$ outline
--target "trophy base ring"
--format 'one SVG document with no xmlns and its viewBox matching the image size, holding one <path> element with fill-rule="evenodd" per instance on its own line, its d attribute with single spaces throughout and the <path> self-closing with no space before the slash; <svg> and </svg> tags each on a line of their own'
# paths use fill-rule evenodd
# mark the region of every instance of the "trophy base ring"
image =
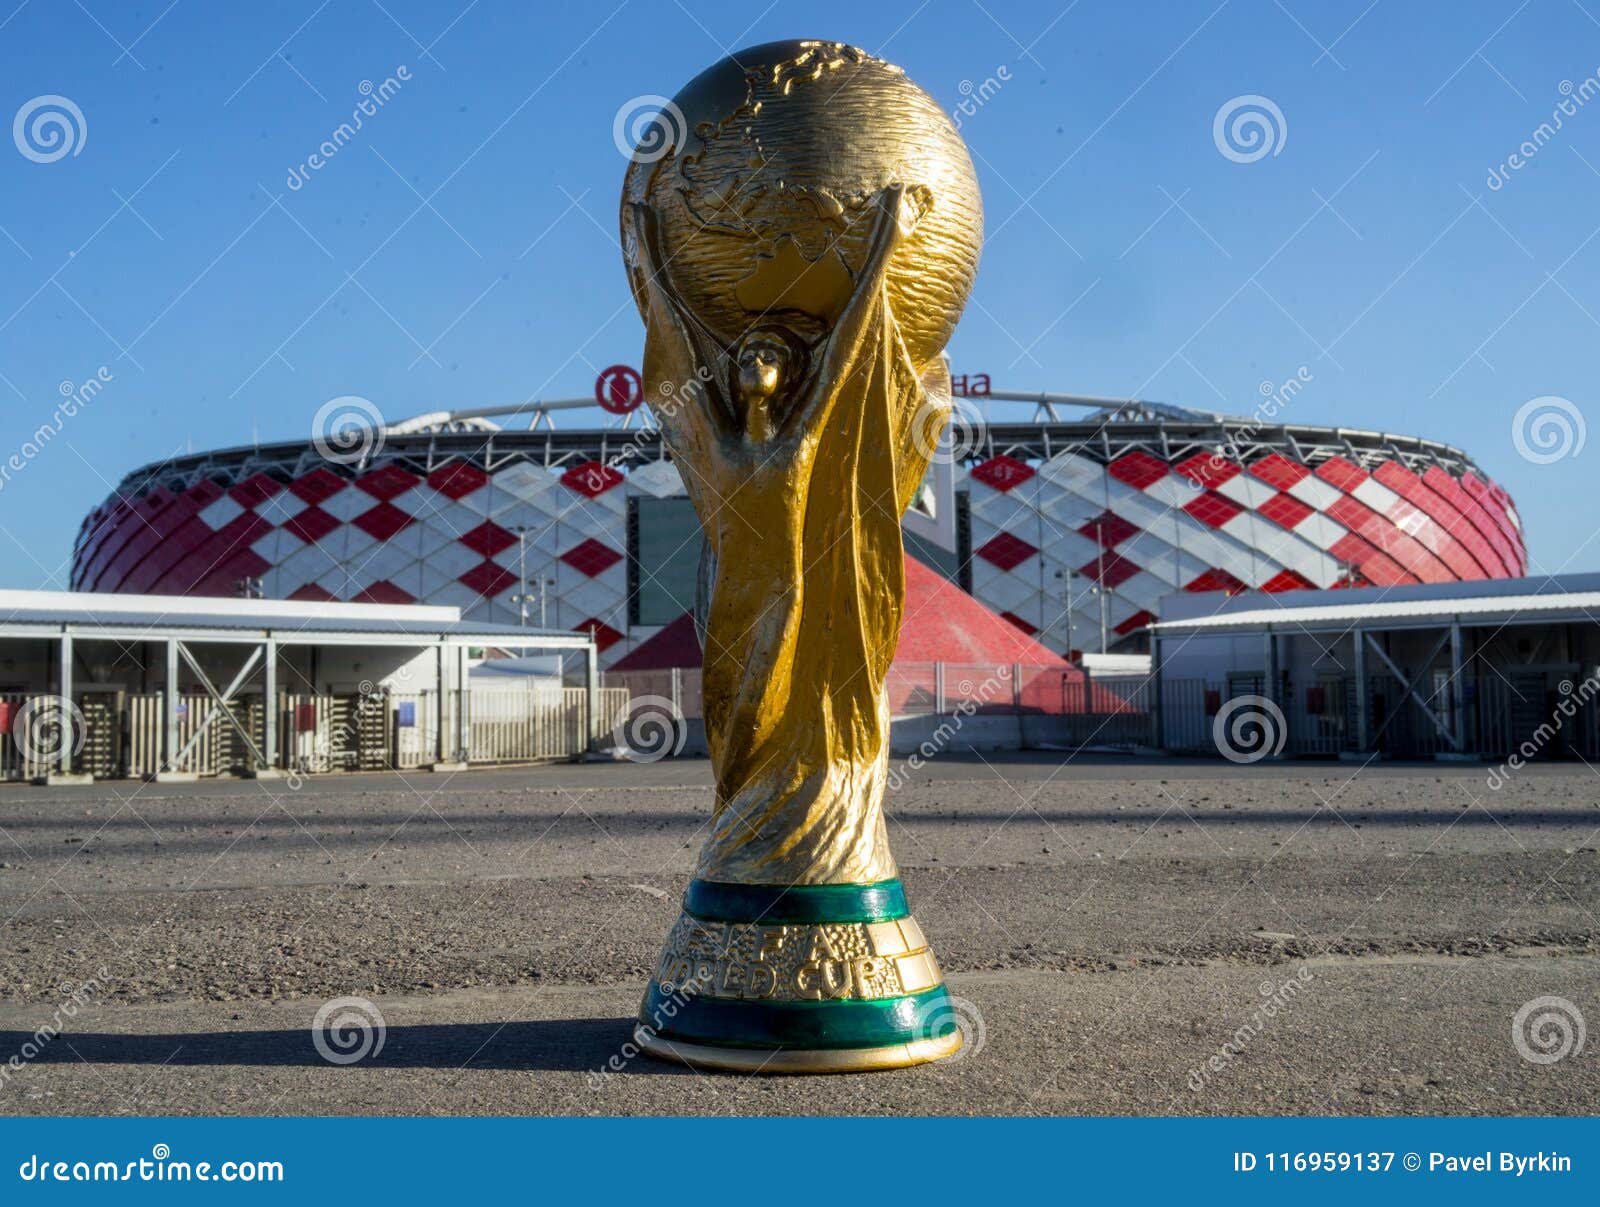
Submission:
<svg viewBox="0 0 1600 1207">
<path fill-rule="evenodd" d="M 950 1057 L 960 1050 L 964 1039 L 959 1029 L 946 1035 L 869 1048 L 809 1049 L 775 1049 L 737 1048 L 666 1039 L 642 1026 L 635 1030 L 635 1041 L 644 1052 L 661 1059 L 675 1061 L 692 1067 L 768 1075 L 804 1075 L 865 1072 L 910 1067 Z"/>
</svg>

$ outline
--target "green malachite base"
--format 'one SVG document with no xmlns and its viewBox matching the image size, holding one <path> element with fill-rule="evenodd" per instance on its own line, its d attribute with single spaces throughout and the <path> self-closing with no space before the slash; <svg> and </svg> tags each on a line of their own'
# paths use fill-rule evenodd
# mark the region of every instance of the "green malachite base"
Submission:
<svg viewBox="0 0 1600 1207">
<path fill-rule="evenodd" d="M 684 897 L 683 914 L 644 997 L 636 1037 L 643 1050 L 700 1067 L 779 1073 L 851 1071 L 908 1066 L 954 1054 L 963 1043 L 959 1020 L 922 933 L 911 918 L 900 882 L 793 887 L 719 883 L 695 880 Z"/>
</svg>

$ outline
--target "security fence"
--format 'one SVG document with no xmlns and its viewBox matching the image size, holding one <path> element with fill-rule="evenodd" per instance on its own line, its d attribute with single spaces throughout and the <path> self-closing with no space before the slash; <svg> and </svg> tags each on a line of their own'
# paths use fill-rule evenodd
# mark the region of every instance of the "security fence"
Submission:
<svg viewBox="0 0 1600 1207">
<path fill-rule="evenodd" d="M 1148 746 L 1151 738 L 1150 701 L 1154 693 L 1148 675 L 1092 675 L 1080 669 L 1011 664 L 896 661 L 886 677 L 886 691 L 892 717 L 899 719 L 952 715 L 1031 718 L 1039 723 L 1027 730 L 1037 744 L 1051 748 L 1105 746 L 1127 748 Z M 666 703 L 680 719 L 703 717 L 702 674 L 700 667 L 607 672 L 603 678 L 609 689 L 621 689 L 635 701 L 646 698 Z"/>
<path fill-rule="evenodd" d="M 1356 677 L 1324 675 L 1309 683 L 1283 684 L 1269 708 L 1259 677 L 1235 677 L 1230 683 L 1198 679 L 1167 679 L 1161 684 L 1160 743 L 1174 752 L 1222 754 L 1228 725 L 1242 710 L 1253 724 L 1268 726 L 1267 742 L 1280 755 L 1309 757 L 1370 756 L 1421 760 L 1447 754 L 1498 759 L 1523 750 L 1525 759 L 1600 758 L 1600 696 L 1589 698 L 1575 691 L 1569 679 L 1552 682 L 1548 673 L 1487 670 L 1462 674 L 1458 704 L 1448 672 L 1438 671 L 1415 683 L 1410 691 L 1394 676 L 1370 675 L 1367 682 L 1367 735 L 1361 740 Z"/>
<path fill-rule="evenodd" d="M 357 693 L 279 693 L 275 706 L 275 744 L 269 750 L 265 700 L 259 691 L 221 702 L 206 693 L 177 696 L 173 751 L 166 751 L 166 701 L 162 692 L 85 692 L 74 694 L 70 710 L 59 695 L 0 694 L 0 781 L 39 780 L 63 770 L 100 779 L 149 778 L 168 770 L 201 776 L 242 775 L 274 770 L 299 774 L 418 769 L 440 761 L 440 732 L 453 753 L 462 698 L 466 700 L 465 759 L 469 764 L 515 764 L 574 758 L 588 749 L 592 738 L 602 743 L 629 708 L 627 689 L 601 689 L 597 715 L 590 720 L 587 689 L 546 684 L 476 687 L 445 692 L 443 726 L 438 691 L 395 692 L 380 687 Z"/>
</svg>

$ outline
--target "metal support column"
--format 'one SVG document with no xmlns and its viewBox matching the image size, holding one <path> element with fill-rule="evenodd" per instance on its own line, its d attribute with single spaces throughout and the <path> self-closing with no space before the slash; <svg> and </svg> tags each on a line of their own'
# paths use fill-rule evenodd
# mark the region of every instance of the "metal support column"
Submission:
<svg viewBox="0 0 1600 1207">
<path fill-rule="evenodd" d="M 1264 661 L 1265 669 L 1262 695 L 1273 704 L 1279 704 L 1279 682 L 1278 655 L 1276 635 L 1268 624 L 1264 631 Z"/>
<path fill-rule="evenodd" d="M 456 662 L 456 712 L 457 726 L 455 760 L 463 764 L 469 762 L 470 705 L 468 663 L 468 647 L 458 644 Z"/>
<path fill-rule="evenodd" d="M 1462 626 L 1458 620 L 1450 625 L 1450 649 L 1451 671 L 1450 686 L 1451 726 L 1455 748 L 1459 752 L 1465 752 L 1467 741 L 1464 672 L 1464 647 Z"/>
<path fill-rule="evenodd" d="M 1162 683 L 1163 677 L 1161 640 L 1158 634 L 1152 634 L 1151 645 L 1151 670 L 1148 686 L 1150 704 L 1149 709 L 1151 726 L 1150 743 L 1155 749 L 1164 749 L 1164 741 L 1162 707 Z"/>
<path fill-rule="evenodd" d="M 162 771 L 171 773 L 177 770 L 172 764 L 179 750 L 178 733 L 178 674 L 179 660 L 178 643 L 175 638 L 168 638 L 165 643 L 165 666 L 162 757 Z"/>
<path fill-rule="evenodd" d="M 57 756 L 57 774 L 64 777 L 70 776 L 74 773 L 73 758 L 79 735 L 75 731 L 75 711 L 73 677 L 74 646 L 72 634 L 63 632 L 59 640 L 59 686 L 60 706 L 59 710 L 60 746 Z"/>
<path fill-rule="evenodd" d="M 450 727 L 448 705 L 450 700 L 448 646 L 442 643 L 437 646 L 437 671 L 435 720 L 435 763 L 446 763 L 450 761 Z"/>
<path fill-rule="evenodd" d="M 258 767 L 257 771 L 277 769 L 282 763 L 278 741 L 278 702 L 277 679 L 278 647 L 275 639 L 269 638 L 264 642 L 263 691 L 263 721 L 264 753 L 266 757 L 266 768 Z"/>
<path fill-rule="evenodd" d="M 1356 742 L 1357 750 L 1364 753 L 1368 751 L 1370 739 L 1369 705 L 1370 699 L 1366 667 L 1366 649 L 1367 635 L 1364 630 L 1357 628 L 1353 630 L 1356 709 Z"/>
<path fill-rule="evenodd" d="M 590 751 L 598 750 L 598 735 L 600 706 L 599 695 L 598 647 L 593 642 L 591 632 L 591 641 L 585 650 L 586 721 L 587 729 L 585 748 Z"/>
</svg>

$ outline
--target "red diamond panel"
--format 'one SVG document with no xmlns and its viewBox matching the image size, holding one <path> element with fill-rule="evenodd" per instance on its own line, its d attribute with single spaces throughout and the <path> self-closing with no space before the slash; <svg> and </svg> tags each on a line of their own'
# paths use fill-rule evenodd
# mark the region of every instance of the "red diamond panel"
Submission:
<svg viewBox="0 0 1600 1207">
<path fill-rule="evenodd" d="M 1107 469 L 1111 476 L 1141 491 L 1168 474 L 1167 463 L 1143 451 L 1133 451 L 1111 462 Z"/>
<path fill-rule="evenodd" d="M 458 538 L 462 544 L 487 558 L 495 555 L 516 542 L 517 538 L 505 529 L 491 521 L 485 521 Z"/>
<path fill-rule="evenodd" d="M 428 484 L 437 492 L 453 500 L 457 500 L 481 488 L 488 480 L 488 474 L 470 463 L 457 461 L 436 469 L 427 478 Z"/>
<path fill-rule="evenodd" d="M 196 511 L 208 506 L 223 495 L 223 488 L 210 478 L 204 478 L 192 485 L 183 495 L 183 501 Z"/>
<path fill-rule="evenodd" d="M 1002 454 L 989 459 L 970 470 L 970 476 L 995 491 L 1006 492 L 1024 483 L 1035 475 L 1036 471 L 1021 460 Z"/>
<path fill-rule="evenodd" d="M 391 604 L 407 604 L 416 602 L 415 597 L 386 580 L 382 580 L 373 583 L 353 598 L 352 602 Z"/>
<path fill-rule="evenodd" d="M 592 538 L 561 554 L 561 560 L 590 577 L 595 577 L 621 560 L 624 555 Z"/>
<path fill-rule="evenodd" d="M 613 468 L 597 461 L 590 461 L 570 468 L 560 479 L 561 483 L 569 489 L 590 498 L 595 498 L 623 482 L 623 475 Z"/>
<path fill-rule="evenodd" d="M 339 521 L 326 512 L 313 505 L 302 510 L 284 524 L 282 528 L 309 544 L 316 542 L 339 526 Z"/>
<path fill-rule="evenodd" d="M 1113 553 L 1091 560 L 1079 569 L 1079 573 L 1098 581 L 1101 585 L 1113 588 L 1140 572 L 1140 568 L 1136 563 L 1120 554 Z"/>
<path fill-rule="evenodd" d="M 1231 595 L 1240 593 L 1246 589 L 1245 583 L 1223 569 L 1213 568 L 1203 573 L 1184 586 L 1185 591 L 1198 593 L 1224 591 Z"/>
<path fill-rule="evenodd" d="M 1343 457 L 1334 456 L 1324 462 L 1315 469 L 1316 476 L 1341 490 L 1348 492 L 1353 490 L 1368 478 L 1368 473 Z"/>
<path fill-rule="evenodd" d="M 239 482 L 228 490 L 228 494 L 241 505 L 251 509 L 285 489 L 280 482 L 266 474 L 259 472 Z"/>
<path fill-rule="evenodd" d="M 1219 454 L 1198 453 L 1173 466 L 1174 471 L 1203 487 L 1212 488 L 1229 480 L 1241 472 L 1242 467 Z"/>
<path fill-rule="evenodd" d="M 1036 627 L 1024 619 L 1009 611 L 1003 611 L 999 613 L 1000 617 L 1030 636 L 1035 635 L 1038 631 Z"/>
<path fill-rule="evenodd" d="M 290 484 L 289 490 L 302 500 L 312 504 L 318 504 L 344 488 L 347 481 L 323 467 L 319 467 L 310 473 L 299 478 Z"/>
<path fill-rule="evenodd" d="M 1114 627 L 1118 635 L 1126 635 L 1136 630 L 1144 627 L 1156 620 L 1155 615 L 1149 611 L 1141 610 Z"/>
<path fill-rule="evenodd" d="M 1183 510 L 1199 521 L 1213 528 L 1220 528 L 1241 513 L 1243 509 L 1222 495 L 1209 491 L 1184 506 Z"/>
<path fill-rule="evenodd" d="M 1279 493 L 1261 504 L 1257 509 L 1260 514 L 1285 528 L 1293 528 L 1313 512 L 1313 508 L 1288 493 Z"/>
<path fill-rule="evenodd" d="M 389 503 L 383 502 L 356 517 L 352 522 L 358 528 L 380 541 L 388 540 L 414 522 L 414 517 Z"/>
<path fill-rule="evenodd" d="M 576 632 L 591 634 L 599 650 L 603 651 L 624 638 L 624 634 L 595 618 L 589 618 L 573 628 Z"/>
<path fill-rule="evenodd" d="M 1262 584 L 1261 591 L 1269 593 L 1279 593 L 1287 591 L 1313 588 L 1314 584 L 1294 571 L 1285 569 Z"/>
<path fill-rule="evenodd" d="M 316 583 L 309 583 L 298 588 L 286 597 L 291 600 L 328 602 L 335 601 L 336 597 Z"/>
<path fill-rule="evenodd" d="M 1282 491 L 1287 489 L 1310 474 L 1310 470 L 1303 464 L 1289 459 L 1278 453 L 1273 453 L 1252 463 L 1249 468 L 1251 474 Z"/>
<path fill-rule="evenodd" d="M 1397 562 L 1354 533 L 1348 533 L 1332 545 L 1329 551 L 1336 560 L 1359 568 L 1359 576 L 1375 585 L 1384 587 L 1414 583 L 1418 580 L 1402 568 Z"/>
<path fill-rule="evenodd" d="M 460 576 L 458 580 L 485 598 L 493 597 L 505 591 L 515 584 L 517 578 L 508 571 L 491 561 L 486 560 Z"/>
<path fill-rule="evenodd" d="M 1087 522 L 1077 530 L 1080 534 L 1092 540 L 1097 540 L 1104 548 L 1113 548 L 1118 544 L 1141 531 L 1137 526 L 1107 510 L 1094 519 Z"/>
<path fill-rule="evenodd" d="M 1006 572 L 1011 570 L 1038 552 L 1035 546 L 1007 532 L 1001 532 L 974 552 Z"/>
<path fill-rule="evenodd" d="M 396 465 L 390 464 L 370 472 L 357 479 L 354 484 L 363 491 L 382 501 L 387 501 L 411 489 L 422 479 Z"/>
</svg>

